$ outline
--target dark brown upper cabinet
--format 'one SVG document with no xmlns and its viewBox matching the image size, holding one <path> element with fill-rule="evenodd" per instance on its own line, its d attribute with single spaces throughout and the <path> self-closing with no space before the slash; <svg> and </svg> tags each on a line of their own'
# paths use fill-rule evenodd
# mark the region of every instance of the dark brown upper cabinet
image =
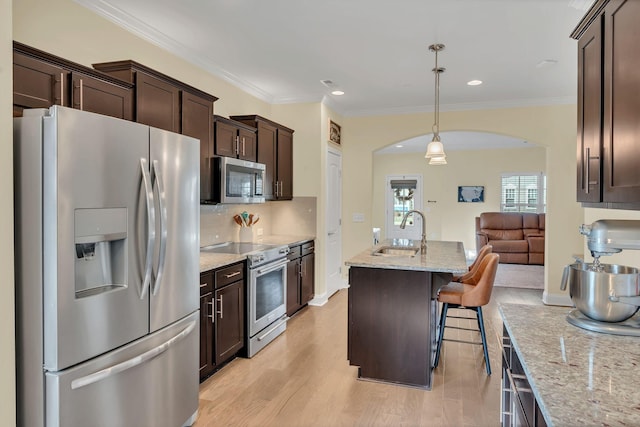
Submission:
<svg viewBox="0 0 640 427">
<path fill-rule="evenodd" d="M 232 157 L 255 162 L 257 161 L 256 140 L 256 129 L 252 127 L 239 122 L 216 115 L 214 118 L 214 154 L 218 156 Z"/>
<path fill-rule="evenodd" d="M 95 70 L 17 42 L 13 42 L 13 117 L 21 116 L 25 108 L 47 108 L 53 105 L 60 105 L 129 120 L 133 118 L 133 85 Z"/>
<path fill-rule="evenodd" d="M 211 158 L 214 152 L 213 125 L 213 104 L 218 98 L 170 77 L 157 71 L 131 60 L 93 64 L 94 68 L 135 85 L 135 121 L 159 128 L 190 136 L 199 139 L 201 144 L 200 179 L 201 183 L 200 198 L 203 203 L 213 199 L 211 177 Z"/>
<path fill-rule="evenodd" d="M 640 168 L 636 167 L 640 159 L 640 122 L 637 118 L 640 113 L 640 81 L 637 77 L 637 70 L 640 65 L 640 34 L 636 29 L 640 13 L 640 2 L 628 0 L 597 0 L 570 36 L 578 40 L 578 109 L 577 200 L 589 207 L 640 209 Z"/>
<path fill-rule="evenodd" d="M 231 116 L 230 118 L 253 127 L 257 129 L 257 161 L 266 165 L 264 192 L 266 200 L 291 200 L 293 196 L 293 130 L 287 127 L 257 115 L 248 115 L 244 116 Z"/>
</svg>

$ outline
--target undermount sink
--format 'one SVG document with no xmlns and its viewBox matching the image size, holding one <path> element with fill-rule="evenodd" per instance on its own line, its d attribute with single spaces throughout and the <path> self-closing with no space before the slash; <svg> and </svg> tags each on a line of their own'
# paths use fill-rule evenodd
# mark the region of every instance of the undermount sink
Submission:
<svg viewBox="0 0 640 427">
<path fill-rule="evenodd" d="M 375 250 L 372 254 L 375 256 L 402 257 L 414 257 L 420 250 L 420 248 L 412 247 L 386 246 L 384 246 Z"/>
</svg>

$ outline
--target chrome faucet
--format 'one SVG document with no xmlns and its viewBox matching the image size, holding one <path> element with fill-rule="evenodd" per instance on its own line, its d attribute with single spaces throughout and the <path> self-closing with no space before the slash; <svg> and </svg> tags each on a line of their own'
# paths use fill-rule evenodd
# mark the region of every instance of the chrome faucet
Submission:
<svg viewBox="0 0 640 427">
<path fill-rule="evenodd" d="M 420 250 L 421 248 L 421 254 L 426 254 L 427 249 L 426 238 L 426 222 L 425 217 L 423 213 L 417 210 L 409 210 L 404 216 L 400 226 L 401 229 L 405 229 L 408 216 L 412 213 L 418 213 L 422 218 L 422 234 Z"/>
</svg>

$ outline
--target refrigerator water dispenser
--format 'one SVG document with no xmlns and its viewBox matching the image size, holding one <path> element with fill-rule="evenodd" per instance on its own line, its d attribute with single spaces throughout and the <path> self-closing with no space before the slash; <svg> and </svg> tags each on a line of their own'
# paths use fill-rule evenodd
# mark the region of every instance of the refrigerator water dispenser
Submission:
<svg viewBox="0 0 640 427">
<path fill-rule="evenodd" d="M 75 209 L 75 216 L 75 298 L 84 298 L 107 292 L 127 288 L 126 273 L 127 251 L 126 247 L 127 229 L 127 208 L 105 208 L 103 209 Z"/>
</svg>

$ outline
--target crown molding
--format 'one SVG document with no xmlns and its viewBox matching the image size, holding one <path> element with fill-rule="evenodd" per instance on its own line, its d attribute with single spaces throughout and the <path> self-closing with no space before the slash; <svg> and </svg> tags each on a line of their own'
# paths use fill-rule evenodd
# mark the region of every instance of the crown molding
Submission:
<svg viewBox="0 0 640 427">
<path fill-rule="evenodd" d="M 102 0 L 73 0 L 78 4 L 92 11 L 141 38 L 207 71 L 253 96 L 265 102 L 272 104 L 276 103 L 274 97 L 260 88 L 236 76 L 210 61 L 205 60 L 192 49 L 130 15 L 122 10 L 111 5 Z"/>
<path fill-rule="evenodd" d="M 540 98 L 532 99 L 510 100 L 503 100 L 472 103 L 448 104 L 440 104 L 440 112 L 453 111 L 483 110 L 513 108 L 554 105 L 569 105 L 577 103 L 577 98 L 572 96 L 565 97 Z M 434 107 L 430 105 L 428 106 L 401 107 L 361 110 L 348 110 L 343 115 L 353 117 L 399 115 L 417 113 L 434 112 Z"/>
</svg>

